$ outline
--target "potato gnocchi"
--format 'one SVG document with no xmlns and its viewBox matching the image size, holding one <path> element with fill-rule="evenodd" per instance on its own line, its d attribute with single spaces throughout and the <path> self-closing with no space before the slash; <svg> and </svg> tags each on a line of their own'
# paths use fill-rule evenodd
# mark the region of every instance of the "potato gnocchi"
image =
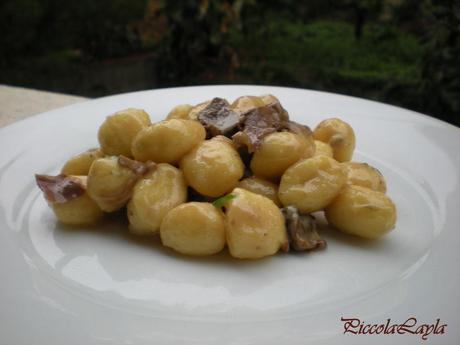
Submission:
<svg viewBox="0 0 460 345">
<path fill-rule="evenodd" d="M 173 108 L 162 121 L 152 123 L 145 110 L 130 108 L 109 115 L 102 123 L 98 132 L 99 147 L 84 152 L 70 158 L 63 166 L 59 175 L 36 175 L 36 181 L 59 222 L 75 226 L 85 226 L 102 222 L 105 214 L 114 212 L 125 213 L 128 220 L 127 230 L 134 235 L 152 236 L 172 250 L 185 255 L 198 256 L 213 255 L 227 248 L 232 257 L 240 259 L 258 259 L 273 255 L 280 251 L 309 251 L 326 247 L 326 241 L 322 238 L 314 216 L 321 212 L 332 227 L 342 232 L 367 239 L 376 239 L 395 228 L 397 217 L 396 206 L 387 194 L 387 186 L 383 175 L 369 164 L 352 160 L 356 139 L 352 126 L 338 118 L 323 119 L 312 132 L 309 127 L 292 121 L 278 99 L 272 95 L 245 95 L 230 102 L 222 98 L 207 99 L 197 104 L 181 104 Z"/>
<path fill-rule="evenodd" d="M 226 244 L 224 222 L 224 216 L 219 210 L 210 203 L 204 202 L 190 202 L 179 205 L 168 212 L 161 224 L 160 232 L 161 240 L 164 245 L 184 254 L 200 256 L 216 254 L 224 248 Z"/>
<path fill-rule="evenodd" d="M 136 184 L 133 189 L 132 196 L 127 206 L 127 211 L 129 223 L 129 229 L 132 233 L 145 235 L 146 234 L 153 234 L 158 232 L 162 221 L 168 211 L 179 205 L 187 201 L 187 186 L 182 172 L 173 166 L 166 163 L 159 163 L 154 170 L 149 172 L 140 180 Z"/>
</svg>

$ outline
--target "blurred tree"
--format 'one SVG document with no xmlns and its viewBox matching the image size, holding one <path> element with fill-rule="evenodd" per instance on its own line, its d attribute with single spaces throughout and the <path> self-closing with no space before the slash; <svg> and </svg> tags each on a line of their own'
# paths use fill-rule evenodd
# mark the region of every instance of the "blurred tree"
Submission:
<svg viewBox="0 0 460 345">
<path fill-rule="evenodd" d="M 209 65 L 219 61 L 224 61 L 224 69 L 235 67 L 238 63 L 236 54 L 229 42 L 230 31 L 241 29 L 240 13 L 244 7 L 255 2 L 248 0 L 202 0 L 198 1 L 192 0 L 178 1 L 158 1 L 159 5 L 156 15 L 149 19 L 154 21 L 163 18 L 168 29 L 157 46 L 160 67 L 159 74 L 160 80 L 167 82 L 174 81 L 174 83 L 188 83 L 200 73 L 204 73 Z"/>
<path fill-rule="evenodd" d="M 354 18 L 354 31 L 355 37 L 358 41 L 362 38 L 364 25 L 366 24 L 367 20 L 377 18 L 382 10 L 384 1 L 382 0 L 342 0 L 345 6 L 349 7 L 353 10 Z"/>
<path fill-rule="evenodd" d="M 460 1 L 444 0 L 433 0 L 431 1 L 425 1 L 422 8 L 426 24 L 426 35 L 425 40 L 426 52 L 423 58 L 422 81 L 423 104 L 426 111 L 433 113 L 438 117 L 460 125 L 460 9 Z"/>
<path fill-rule="evenodd" d="M 99 61 L 114 57 L 132 56 L 148 51 L 148 58 L 154 58 L 157 71 L 150 69 L 152 86 L 229 82 L 279 84 L 341 92 L 388 102 L 430 113 L 454 123 L 460 124 L 459 4 L 460 0 L 185 0 L 82 0 L 69 2 L 60 0 L 0 0 L 0 82 L 19 80 L 18 84 L 40 85 L 47 89 L 52 83 L 53 75 L 65 79 L 69 70 L 86 69 L 88 61 Z M 131 82 L 125 81 L 127 89 Z"/>
<path fill-rule="evenodd" d="M 354 27 L 354 31 L 356 40 L 362 39 L 364 26 L 370 20 L 374 20 L 378 18 L 383 10 L 385 0 L 333 0 L 333 7 L 336 7 L 339 12 L 343 12 L 348 13 L 348 16 L 353 18 L 352 19 Z"/>
</svg>

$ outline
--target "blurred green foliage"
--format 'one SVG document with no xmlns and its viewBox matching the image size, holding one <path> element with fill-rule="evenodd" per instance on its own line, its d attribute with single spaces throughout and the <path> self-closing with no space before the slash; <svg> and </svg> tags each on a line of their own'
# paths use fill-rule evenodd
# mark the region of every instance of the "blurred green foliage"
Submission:
<svg viewBox="0 0 460 345">
<path fill-rule="evenodd" d="M 240 16 L 243 8 L 255 4 L 250 0 L 218 1 L 203 1 L 188 0 L 179 2 L 173 1 L 164 1 L 159 5 L 158 16 L 165 16 L 167 28 L 158 45 L 158 61 L 161 67 L 159 76 L 161 80 L 177 83 L 178 80 L 186 80 L 192 76 L 209 70 L 209 63 L 222 68 L 222 62 L 232 58 L 234 46 L 230 40 L 230 34 L 232 30 L 240 30 L 242 25 Z"/>
<path fill-rule="evenodd" d="M 245 50 L 256 56 L 245 57 L 238 73 L 241 79 L 252 83 L 251 79 L 244 79 L 247 74 L 261 83 L 274 84 L 279 83 L 336 92 L 387 101 L 389 96 L 397 96 L 390 99 L 393 104 L 406 105 L 409 97 L 416 97 L 414 90 L 420 81 L 420 58 L 424 51 L 415 37 L 388 27 L 369 25 L 364 30 L 363 37 L 359 40 L 355 39 L 353 26 L 343 22 L 317 21 L 310 24 L 283 22 L 273 22 L 266 37 L 271 37 L 266 41 L 260 41 L 256 38 L 248 44 L 253 48 Z M 256 67 L 250 62 L 255 60 L 259 61 Z M 291 37 L 290 41 L 284 38 Z"/>
<path fill-rule="evenodd" d="M 423 14 L 426 19 L 427 33 L 424 38 L 425 44 L 428 48 L 423 56 L 422 73 L 422 88 L 421 93 L 427 96 L 422 103 L 424 108 L 433 113 L 437 113 L 439 117 L 447 120 L 460 126 L 460 2 L 456 1 L 441 0 L 434 2 L 425 2 L 422 8 Z"/>
<path fill-rule="evenodd" d="M 65 2 L 57 0 L 3 0 L 0 4 L 0 82 L 24 85 L 92 96 L 135 89 L 179 85 L 234 83 L 274 84 L 318 89 L 364 97 L 399 105 L 433 115 L 460 126 L 460 0 L 454 0 L 224 0 L 190 0 L 178 1 L 156 0 L 81 0 L 77 2 Z M 154 71 L 149 67 L 130 73 L 128 66 L 145 60 L 156 65 Z M 72 83 L 75 74 L 90 75 L 96 84 Z M 136 84 L 125 73 L 144 79 Z M 121 72 L 115 72 L 120 63 L 124 66 Z M 119 85 L 112 88 L 115 80 Z"/>
</svg>

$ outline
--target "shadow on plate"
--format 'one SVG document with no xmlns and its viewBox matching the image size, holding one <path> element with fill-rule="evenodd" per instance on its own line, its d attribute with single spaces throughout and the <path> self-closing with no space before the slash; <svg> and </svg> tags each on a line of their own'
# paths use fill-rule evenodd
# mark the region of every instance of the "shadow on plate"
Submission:
<svg viewBox="0 0 460 345">
<path fill-rule="evenodd" d="M 56 222 L 54 236 L 59 247 L 69 247 L 73 241 L 83 236 L 87 240 L 89 235 L 98 240 L 102 239 L 107 242 L 111 242 L 118 245 L 125 245 L 126 249 L 126 253 L 120 253 L 120 255 L 129 255 L 130 247 L 136 247 L 146 251 L 167 256 L 175 260 L 182 260 L 191 261 L 209 264 L 224 264 L 234 266 L 254 266 L 269 262 L 273 257 L 268 257 L 256 260 L 245 260 L 233 258 L 229 253 L 227 247 L 218 254 L 207 256 L 191 256 L 180 254 L 169 248 L 162 245 L 159 235 L 142 236 L 133 234 L 128 231 L 128 222 L 125 216 L 125 212 L 122 210 L 108 215 L 99 223 L 91 226 L 74 226 Z M 96 254 L 94 248 L 85 248 L 83 247 L 78 250 L 81 255 L 89 255 Z"/>
<path fill-rule="evenodd" d="M 80 227 L 67 225 L 60 223 L 56 223 L 56 228 L 55 236 L 60 245 L 68 246 L 75 237 L 85 236 L 86 239 L 88 235 L 100 239 L 102 236 L 104 241 L 111 242 L 118 244 L 126 244 L 126 251 L 129 252 L 129 247 L 132 246 L 139 248 L 169 257 L 175 260 L 184 260 L 212 264 L 227 264 L 235 266 L 246 266 L 259 265 L 265 262 L 269 262 L 271 258 L 281 255 L 293 255 L 297 257 L 313 255 L 317 255 L 318 252 L 331 250 L 327 246 L 324 250 L 305 252 L 289 252 L 288 254 L 280 253 L 278 255 L 256 260 L 246 260 L 236 259 L 230 256 L 227 248 L 217 254 L 209 256 L 189 256 L 180 254 L 169 248 L 163 246 L 158 235 L 142 236 L 131 234 L 128 230 L 128 222 L 125 216 L 125 210 L 121 210 L 107 215 L 105 219 L 98 224 L 91 226 Z M 375 240 L 368 240 L 343 233 L 329 226 L 321 213 L 314 214 L 318 221 L 318 230 L 322 237 L 327 241 L 329 246 L 334 246 L 339 244 L 349 246 L 359 250 L 368 251 L 384 251 L 389 244 L 386 238 Z M 94 254 L 94 248 L 81 248 L 81 253 L 86 254 Z"/>
</svg>

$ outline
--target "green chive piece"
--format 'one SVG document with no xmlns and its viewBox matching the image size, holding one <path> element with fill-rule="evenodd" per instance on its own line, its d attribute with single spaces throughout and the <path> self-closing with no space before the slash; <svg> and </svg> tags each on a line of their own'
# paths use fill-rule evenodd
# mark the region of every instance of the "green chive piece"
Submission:
<svg viewBox="0 0 460 345">
<path fill-rule="evenodd" d="M 212 202 L 213 206 L 214 206 L 217 208 L 221 208 L 229 201 L 235 198 L 236 196 L 233 194 L 227 194 L 217 199 Z"/>
</svg>

